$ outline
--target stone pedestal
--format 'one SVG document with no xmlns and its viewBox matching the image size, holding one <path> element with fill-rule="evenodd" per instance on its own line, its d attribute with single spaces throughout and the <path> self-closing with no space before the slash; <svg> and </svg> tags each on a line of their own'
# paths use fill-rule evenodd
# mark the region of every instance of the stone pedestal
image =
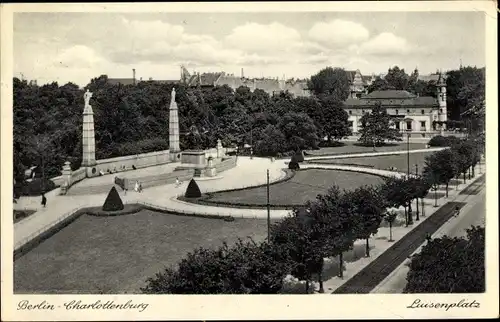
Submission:
<svg viewBox="0 0 500 322">
<path fill-rule="evenodd" d="M 89 101 L 92 95 L 88 90 L 84 95 L 85 103 L 83 114 L 83 123 L 82 152 L 82 161 L 81 166 L 89 169 L 87 172 L 87 176 L 92 176 L 92 168 L 95 169 L 96 162 L 95 155 L 95 141 L 94 126 L 93 111 Z"/>
<path fill-rule="evenodd" d="M 172 162 L 179 161 L 178 155 L 180 151 L 179 134 L 178 108 L 175 99 L 175 87 L 172 91 L 169 112 L 169 146 L 170 158 Z"/>
<path fill-rule="evenodd" d="M 205 169 L 205 176 L 209 177 L 213 177 L 216 176 L 217 172 L 215 167 L 213 164 L 213 160 L 210 156 L 208 159 L 208 163 L 206 168 Z"/>
</svg>

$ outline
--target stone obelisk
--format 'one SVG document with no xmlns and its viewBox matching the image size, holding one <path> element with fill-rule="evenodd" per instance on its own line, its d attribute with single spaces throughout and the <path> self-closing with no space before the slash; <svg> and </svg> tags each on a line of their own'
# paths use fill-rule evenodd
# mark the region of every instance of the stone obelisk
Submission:
<svg viewBox="0 0 500 322">
<path fill-rule="evenodd" d="M 96 164 L 95 153 L 95 143 L 94 126 L 93 111 L 91 106 L 89 102 L 91 97 L 92 97 L 92 93 L 87 90 L 84 95 L 85 105 L 83 113 L 83 132 L 82 147 L 83 149 L 82 162 L 81 166 L 87 168 L 87 177 L 90 177 L 96 175 L 95 171 L 91 171 Z"/>
<path fill-rule="evenodd" d="M 175 88 L 172 88 L 171 99 L 169 110 L 169 145 L 170 159 L 173 161 L 180 161 L 178 155 L 180 151 L 179 138 L 179 130 L 178 109 L 177 104 L 175 100 L 175 94 L 176 96 Z"/>
</svg>

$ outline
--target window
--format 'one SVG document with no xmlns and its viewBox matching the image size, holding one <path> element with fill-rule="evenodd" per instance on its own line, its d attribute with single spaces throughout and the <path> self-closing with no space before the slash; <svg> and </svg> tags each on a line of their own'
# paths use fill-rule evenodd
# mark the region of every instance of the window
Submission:
<svg viewBox="0 0 500 322">
<path fill-rule="evenodd" d="M 398 130 L 400 130 L 400 122 L 396 121 L 398 122 L 395 122 L 395 128 Z"/>
<path fill-rule="evenodd" d="M 352 115 L 352 110 L 349 110 L 349 115 Z"/>
<path fill-rule="evenodd" d="M 353 128 L 353 121 L 349 121 L 348 124 L 349 127 L 352 128 Z"/>
<path fill-rule="evenodd" d="M 406 124 L 406 129 L 409 131 L 413 130 L 412 129 L 412 121 L 407 121 Z"/>
<path fill-rule="evenodd" d="M 356 93 L 356 98 L 359 98 L 357 99 L 361 98 L 362 94 L 363 93 Z"/>
<path fill-rule="evenodd" d="M 420 121 L 420 125 L 421 131 L 425 131 L 426 129 L 426 121 Z"/>
<path fill-rule="evenodd" d="M 423 108 L 421 111 L 422 116 L 423 115 L 425 114 L 425 110 Z"/>
<path fill-rule="evenodd" d="M 397 116 L 399 113 L 399 112 L 396 108 L 395 113 Z"/>
<path fill-rule="evenodd" d="M 407 113 L 410 114 L 410 110 L 408 109 L 407 108 Z"/>
<path fill-rule="evenodd" d="M 442 114 L 443 113 L 442 109 L 439 109 L 439 114 Z"/>
</svg>

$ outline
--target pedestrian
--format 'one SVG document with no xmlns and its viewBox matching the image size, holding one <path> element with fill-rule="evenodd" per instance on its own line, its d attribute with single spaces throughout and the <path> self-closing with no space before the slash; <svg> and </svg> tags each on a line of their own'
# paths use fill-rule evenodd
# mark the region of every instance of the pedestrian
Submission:
<svg viewBox="0 0 500 322">
<path fill-rule="evenodd" d="M 45 208 L 47 203 L 47 199 L 43 193 L 42 195 L 42 199 L 41 203 L 44 208 Z"/>
<path fill-rule="evenodd" d="M 137 180 L 134 187 L 134 189 L 137 193 L 139 190 L 139 183 Z"/>
<path fill-rule="evenodd" d="M 426 237 L 427 242 L 430 242 L 431 240 L 431 235 L 428 233 L 427 232 Z"/>
<path fill-rule="evenodd" d="M 457 206 L 455 208 L 455 215 L 453 216 L 457 217 L 460 213 L 460 208 L 461 207 Z"/>
<path fill-rule="evenodd" d="M 176 186 L 177 188 L 180 184 L 178 177 L 176 179 Z"/>
<path fill-rule="evenodd" d="M 142 183 L 139 183 L 139 191 L 141 194 L 143 190 L 142 186 Z"/>
</svg>

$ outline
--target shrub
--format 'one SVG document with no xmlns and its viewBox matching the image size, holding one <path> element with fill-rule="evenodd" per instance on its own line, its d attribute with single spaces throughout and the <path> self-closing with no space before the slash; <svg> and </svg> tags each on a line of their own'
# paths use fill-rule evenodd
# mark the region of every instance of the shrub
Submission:
<svg viewBox="0 0 500 322">
<path fill-rule="evenodd" d="M 197 198 L 201 197 L 201 192 L 195 180 L 193 179 L 192 178 L 186 190 L 185 195 L 186 198 Z"/>
<path fill-rule="evenodd" d="M 450 136 L 446 137 L 446 138 L 448 142 L 448 146 L 454 146 L 461 143 L 462 141 L 461 139 L 455 136 Z"/>
<path fill-rule="evenodd" d="M 439 135 L 438 135 L 431 138 L 428 143 L 430 147 L 444 147 L 449 145 L 449 141 L 446 137 Z"/>
<path fill-rule="evenodd" d="M 55 189 L 59 186 L 49 179 L 36 178 L 29 182 L 27 181 L 17 183 L 14 187 L 14 196 L 18 197 L 21 196 L 37 196 Z"/>
<path fill-rule="evenodd" d="M 292 170 L 296 170 L 300 169 L 299 163 L 296 155 L 293 155 L 290 162 L 289 161 L 288 168 Z"/>
<path fill-rule="evenodd" d="M 102 208 L 103 211 L 116 211 L 123 210 L 124 206 L 122 201 L 115 187 L 113 186 L 110 191 L 106 199 Z"/>
</svg>

